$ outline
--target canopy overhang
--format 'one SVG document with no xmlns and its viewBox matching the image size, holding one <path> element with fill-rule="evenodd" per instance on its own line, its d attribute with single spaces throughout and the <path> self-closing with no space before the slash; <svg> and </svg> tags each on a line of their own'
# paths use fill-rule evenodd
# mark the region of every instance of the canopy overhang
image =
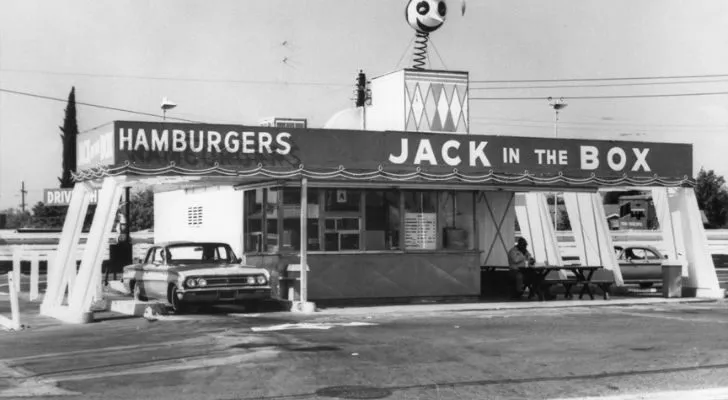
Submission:
<svg viewBox="0 0 728 400">
<path fill-rule="evenodd" d="M 316 129 L 293 129 L 246 126 L 127 121 L 116 121 L 111 131 L 94 131 L 78 136 L 78 173 L 73 176 L 78 181 L 96 180 L 108 176 L 126 176 L 141 179 L 179 177 L 188 182 L 196 178 L 207 184 L 215 180 L 236 185 L 307 178 L 311 181 L 362 182 L 396 185 L 417 184 L 479 185 L 566 190 L 579 189 L 594 190 L 605 187 L 669 187 L 692 186 L 692 145 L 688 144 L 476 135 L 465 135 L 387 131 L 363 131 Z"/>
</svg>

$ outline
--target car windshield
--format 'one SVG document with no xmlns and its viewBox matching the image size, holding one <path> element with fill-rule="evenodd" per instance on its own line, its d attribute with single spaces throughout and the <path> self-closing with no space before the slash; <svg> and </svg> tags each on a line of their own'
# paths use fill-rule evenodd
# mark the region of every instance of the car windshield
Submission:
<svg viewBox="0 0 728 400">
<path fill-rule="evenodd" d="M 168 253 L 168 264 L 212 263 L 219 264 L 231 263 L 236 259 L 231 249 L 227 244 L 215 243 L 194 243 L 192 244 L 184 244 L 172 245 L 167 247 Z"/>
</svg>

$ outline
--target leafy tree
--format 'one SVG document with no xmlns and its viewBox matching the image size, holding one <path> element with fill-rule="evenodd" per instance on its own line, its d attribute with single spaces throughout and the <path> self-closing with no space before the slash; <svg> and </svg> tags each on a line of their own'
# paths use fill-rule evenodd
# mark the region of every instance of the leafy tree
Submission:
<svg viewBox="0 0 728 400">
<path fill-rule="evenodd" d="M 76 171 L 76 144 L 78 132 L 76 113 L 75 87 L 72 87 L 65 112 L 64 124 L 60 129 L 62 133 L 60 135 L 63 145 L 63 159 L 62 163 L 63 167 L 62 176 L 58 178 L 60 183 L 60 188 L 73 188 L 74 184 L 72 177 L 72 172 Z"/>
<path fill-rule="evenodd" d="M 154 194 L 152 189 L 147 189 L 134 193 L 131 197 L 130 222 L 130 228 L 132 232 L 147 229 L 152 229 L 154 224 Z"/>
<path fill-rule="evenodd" d="M 62 228 L 67 208 L 68 207 L 50 206 L 46 206 L 42 201 L 33 206 L 32 211 L 33 214 L 31 223 L 33 227 L 40 228 Z"/>
<path fill-rule="evenodd" d="M 724 176 L 716 175 L 713 170 L 705 171 L 702 167 L 696 179 L 695 191 L 698 204 L 705 214 L 710 226 L 715 227 L 723 227 L 728 219 L 728 190 L 725 185 L 725 181 Z"/>
<path fill-rule="evenodd" d="M 561 231 L 569 231 L 571 230 L 571 226 L 570 221 L 567 210 L 563 208 L 559 210 L 558 230 Z"/>
<path fill-rule="evenodd" d="M 30 225 L 31 219 L 31 215 L 29 211 L 25 211 L 23 212 L 17 209 L 8 209 L 2 212 L 6 215 L 6 229 L 15 229 L 27 227 Z"/>
</svg>

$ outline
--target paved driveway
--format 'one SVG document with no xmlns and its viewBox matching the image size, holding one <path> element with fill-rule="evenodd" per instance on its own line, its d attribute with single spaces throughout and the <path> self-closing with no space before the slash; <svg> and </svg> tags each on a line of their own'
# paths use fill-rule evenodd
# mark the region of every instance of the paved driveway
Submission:
<svg viewBox="0 0 728 400">
<path fill-rule="evenodd" d="M 718 303 L 505 310 L 445 310 L 435 306 L 414 312 L 404 307 L 385 313 L 363 309 L 356 313 L 338 313 L 331 311 L 305 316 L 283 313 L 249 314 L 230 308 L 204 315 L 174 316 L 153 322 L 138 318 L 119 318 L 82 326 L 62 325 L 0 335 L 0 398 L 22 395 L 57 395 L 71 398 L 172 399 L 316 399 L 347 398 L 426 399 L 551 398 L 621 394 L 650 391 L 728 386 L 728 340 L 728 309 L 725 302 Z"/>
</svg>

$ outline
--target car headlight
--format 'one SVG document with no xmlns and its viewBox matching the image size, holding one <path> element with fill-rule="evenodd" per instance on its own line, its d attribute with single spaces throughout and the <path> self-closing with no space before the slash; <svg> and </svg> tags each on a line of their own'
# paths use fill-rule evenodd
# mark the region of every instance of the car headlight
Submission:
<svg viewBox="0 0 728 400">
<path fill-rule="evenodd" d="M 197 286 L 197 282 L 196 280 L 192 278 L 188 278 L 185 282 L 186 286 L 189 287 L 195 287 Z"/>
<path fill-rule="evenodd" d="M 267 280 L 265 276 L 261 275 L 257 277 L 257 284 L 260 285 L 265 285 L 267 282 Z"/>
<path fill-rule="evenodd" d="M 205 287 L 207 285 L 207 281 L 203 278 L 199 278 L 197 281 L 198 286 L 203 287 Z"/>
<path fill-rule="evenodd" d="M 247 284 L 252 285 L 254 285 L 256 281 L 256 278 L 253 276 L 248 276 L 247 279 Z"/>
</svg>

